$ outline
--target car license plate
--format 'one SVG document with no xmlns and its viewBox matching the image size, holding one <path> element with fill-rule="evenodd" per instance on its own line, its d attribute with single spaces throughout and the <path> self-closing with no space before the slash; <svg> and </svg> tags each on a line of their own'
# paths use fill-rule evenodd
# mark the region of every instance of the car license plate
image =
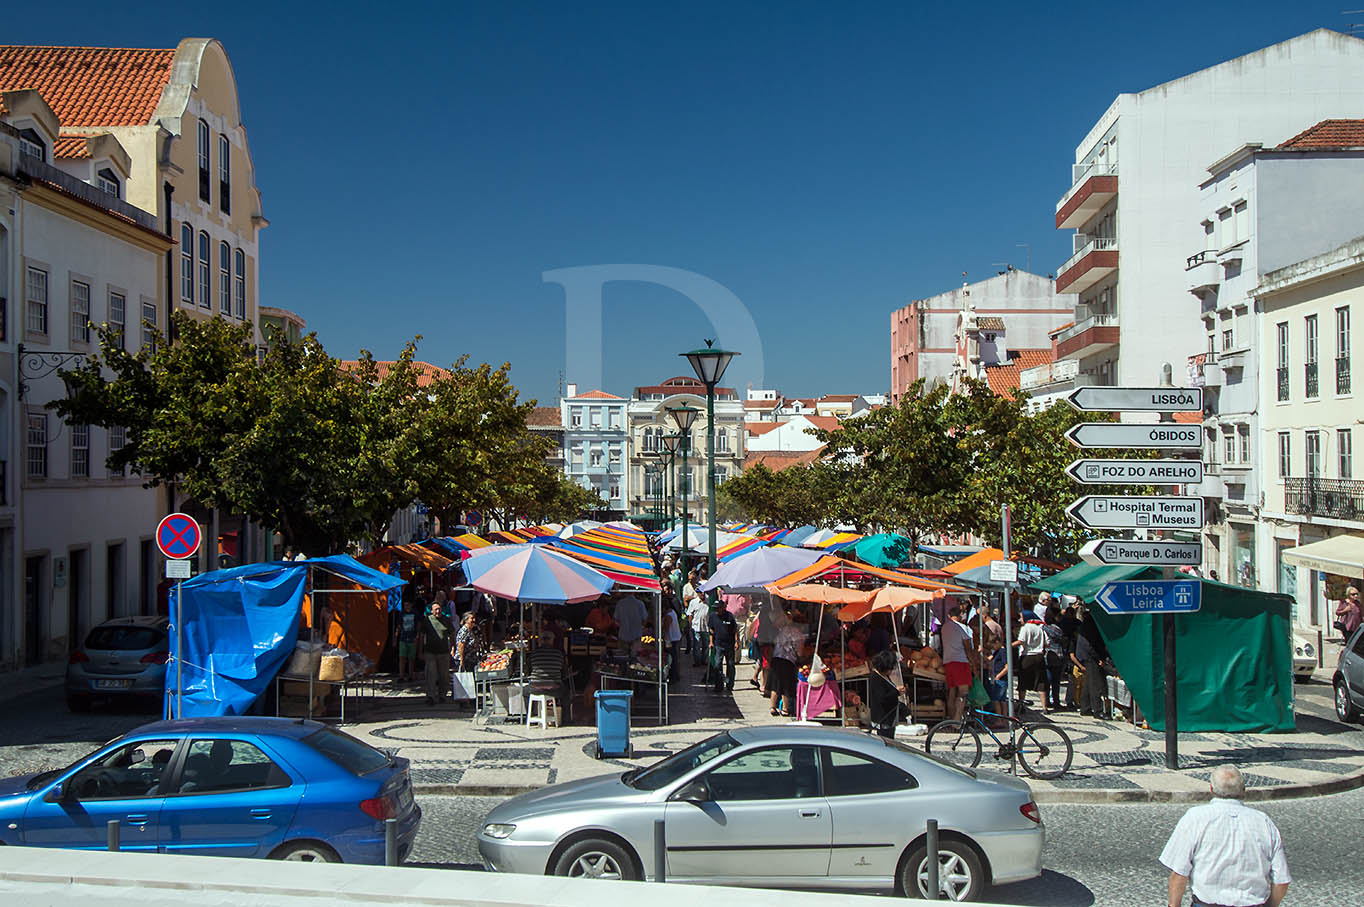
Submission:
<svg viewBox="0 0 1364 907">
<path fill-rule="evenodd" d="M 129 689 L 132 685 L 132 681 L 127 679 L 96 679 L 93 685 L 95 689 Z"/>
</svg>

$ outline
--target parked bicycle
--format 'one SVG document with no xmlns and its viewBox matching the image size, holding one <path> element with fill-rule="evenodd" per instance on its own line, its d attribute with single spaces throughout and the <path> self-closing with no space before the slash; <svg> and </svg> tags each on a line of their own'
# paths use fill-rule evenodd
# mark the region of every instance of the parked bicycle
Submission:
<svg viewBox="0 0 1364 907">
<path fill-rule="evenodd" d="M 1041 779 L 1057 779 L 1070 768 L 1073 757 L 1073 746 L 1067 734 L 1056 725 L 1039 722 L 1024 722 L 1019 719 L 971 708 L 962 720 L 949 719 L 939 722 L 930 729 L 925 741 L 925 751 L 938 758 L 966 768 L 979 766 L 983 753 L 981 732 L 989 736 L 994 745 L 993 759 L 1012 761 L 1015 757 L 1030 776 Z M 981 717 L 1002 719 L 1011 726 L 1013 733 L 1002 738 Z"/>
</svg>

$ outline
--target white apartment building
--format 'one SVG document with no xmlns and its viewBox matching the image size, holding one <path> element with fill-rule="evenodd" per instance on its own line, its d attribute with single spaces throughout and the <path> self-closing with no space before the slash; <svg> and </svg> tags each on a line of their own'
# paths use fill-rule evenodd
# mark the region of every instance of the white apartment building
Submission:
<svg viewBox="0 0 1364 907">
<path fill-rule="evenodd" d="M 1203 341 L 1202 313 L 1188 303 L 1185 262 L 1190 253 L 1185 225 L 1198 224 L 1205 215 L 1201 186 L 1208 163 L 1249 142 L 1280 143 L 1318 120 L 1355 114 L 1364 109 L 1364 40 L 1321 29 L 1140 92 L 1120 94 L 1076 147 L 1070 186 L 1056 206 L 1055 227 L 1075 230 L 1074 255 L 1057 271 L 1056 292 L 1078 295 L 1074 323 L 1057 336 L 1058 381 L 1038 389 L 1058 392 L 1081 384 L 1158 384 L 1165 362 L 1179 368 Z"/>
<path fill-rule="evenodd" d="M 1348 581 L 1357 584 L 1364 575 L 1364 481 L 1356 477 L 1364 463 L 1356 457 L 1354 443 L 1364 431 L 1364 409 L 1354 394 L 1353 353 L 1359 346 L 1353 317 L 1364 308 L 1364 234 L 1320 254 L 1266 272 L 1253 293 L 1266 339 L 1259 350 L 1262 449 L 1269 461 L 1263 471 L 1264 502 L 1260 512 L 1261 529 L 1256 554 L 1261 586 L 1296 596 L 1296 624 L 1330 629 L 1335 605 Z M 1319 559 L 1295 557 L 1294 549 L 1330 539 L 1338 540 L 1345 554 L 1338 573 L 1323 570 Z M 1342 202 L 1359 196 L 1342 185 Z"/>
<path fill-rule="evenodd" d="M 123 201 L 130 158 L 113 135 L 60 136 L 61 123 L 39 91 L 0 92 L 0 442 L 0 669 L 64 659 L 92 626 L 109 617 L 152 612 L 161 561 L 151 541 L 163 507 L 163 492 L 142 487 L 143 478 L 107 469 L 106 458 L 124 442 L 121 429 L 66 423 L 46 405 L 66 395 L 58 370 L 77 366 L 100 345 L 94 325 L 105 324 L 120 332 L 125 348 L 135 350 L 154 341 L 144 321 L 156 324 L 164 299 L 161 261 L 173 244 L 153 215 Z"/>
<path fill-rule="evenodd" d="M 578 394 L 577 384 L 568 384 L 567 396 L 560 400 L 566 475 L 582 487 L 592 490 L 603 500 L 614 518 L 624 517 L 629 499 L 628 444 L 627 418 L 630 401 L 600 390 L 593 390 Z"/>
<path fill-rule="evenodd" d="M 770 452 L 774 451 L 793 452 L 803 452 L 816 450 L 824 446 L 811 431 L 815 429 L 833 430 L 837 428 L 839 420 L 833 416 L 797 415 L 780 423 L 761 422 L 746 423 L 746 447 L 749 452 Z"/>
<path fill-rule="evenodd" d="M 1188 358 L 1188 384 L 1204 386 L 1205 482 L 1187 490 L 1201 494 L 1208 502 L 1209 523 L 1205 531 L 1205 571 L 1213 571 L 1226 582 L 1294 594 L 1297 569 L 1285 566 L 1272 542 L 1274 523 L 1260 519 L 1277 450 L 1262 443 L 1261 415 L 1288 386 L 1264 396 L 1265 378 L 1277 382 L 1281 373 L 1273 359 L 1281 351 L 1276 333 L 1288 325 L 1269 324 L 1256 307 L 1256 293 L 1265 274 L 1346 242 L 1364 232 L 1356 201 L 1364 190 L 1364 121 L 1327 121 L 1310 127 L 1274 149 L 1247 143 L 1211 165 L 1200 189 L 1201 215 L 1186 232 L 1190 250 L 1185 263 L 1188 289 L 1195 295 L 1205 337 L 1200 352 Z M 1320 415 L 1320 410 L 1310 406 L 1305 412 Z M 1266 362 L 1274 368 L 1262 375 Z"/>
</svg>

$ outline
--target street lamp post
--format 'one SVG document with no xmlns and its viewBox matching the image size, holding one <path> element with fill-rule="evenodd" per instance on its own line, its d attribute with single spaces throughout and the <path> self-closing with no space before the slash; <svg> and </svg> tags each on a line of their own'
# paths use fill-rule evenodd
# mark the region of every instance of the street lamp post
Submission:
<svg viewBox="0 0 1364 907">
<path fill-rule="evenodd" d="M 676 524 L 675 514 L 676 510 L 676 493 L 675 466 L 676 456 L 681 437 L 676 434 L 668 434 L 661 437 L 661 443 L 667 456 L 669 477 L 668 488 L 668 503 L 669 529 L 675 528 Z"/>
<path fill-rule="evenodd" d="M 705 340 L 707 347 L 680 354 L 688 359 L 698 379 L 705 385 L 708 423 L 707 427 L 708 491 L 708 525 L 709 543 L 708 576 L 713 576 L 716 569 L 716 545 L 717 539 L 716 518 L 715 460 L 714 439 L 715 435 L 714 416 L 715 389 L 731 361 L 739 353 L 712 348 L 713 341 Z M 711 604 L 715 602 L 714 591 L 711 592 Z"/>
<path fill-rule="evenodd" d="M 686 557 L 688 550 L 688 500 L 692 492 L 688 463 L 688 455 L 690 447 L 691 430 L 696 418 L 700 411 L 693 407 L 683 405 L 666 408 L 678 428 L 680 437 L 678 445 L 682 458 L 681 483 L 682 513 L 682 536 L 681 561 L 684 577 L 686 574 Z"/>
</svg>

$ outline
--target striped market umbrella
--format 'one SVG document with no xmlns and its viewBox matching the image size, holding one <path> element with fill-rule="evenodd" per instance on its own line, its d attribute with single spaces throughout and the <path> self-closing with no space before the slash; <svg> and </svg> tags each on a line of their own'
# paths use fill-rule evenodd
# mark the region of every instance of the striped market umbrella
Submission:
<svg viewBox="0 0 1364 907">
<path fill-rule="evenodd" d="M 526 602 L 557 604 L 573 603 L 593 600 L 611 590 L 614 580 L 593 568 L 543 545 L 493 546 L 470 552 L 461 563 L 470 585 L 479 590 L 503 598 Z"/>
</svg>

